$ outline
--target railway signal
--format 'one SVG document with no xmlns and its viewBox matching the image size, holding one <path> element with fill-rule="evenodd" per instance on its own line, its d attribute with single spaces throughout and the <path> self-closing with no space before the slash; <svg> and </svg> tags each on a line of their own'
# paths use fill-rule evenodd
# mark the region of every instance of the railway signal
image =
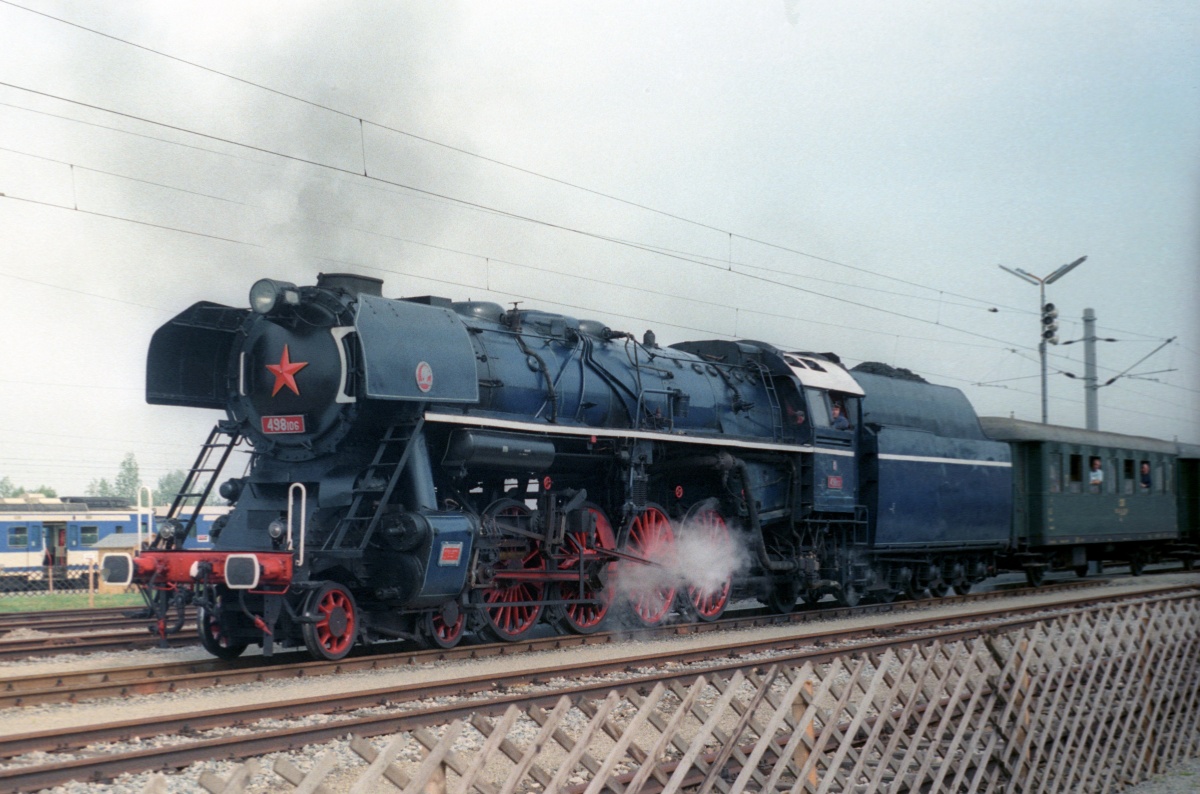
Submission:
<svg viewBox="0 0 1200 794">
<path fill-rule="evenodd" d="M 1041 337 L 1046 343 L 1058 345 L 1059 340 L 1057 334 L 1058 328 L 1057 319 L 1058 315 L 1058 311 L 1053 303 L 1045 303 L 1042 309 L 1042 314 L 1041 318 L 1042 326 L 1042 332 Z"/>
<path fill-rule="evenodd" d="M 1041 392 L 1042 424 L 1048 423 L 1047 395 L 1047 374 L 1046 343 L 1058 344 L 1056 319 L 1057 313 L 1055 305 L 1046 301 L 1045 290 L 1046 285 L 1054 283 L 1087 259 L 1086 255 L 1070 263 L 1062 265 L 1046 277 L 1039 277 L 1021 268 L 1010 268 L 1003 265 L 998 265 L 1004 270 L 1028 282 L 1039 286 L 1042 330 L 1041 339 L 1038 346 L 1041 366 Z"/>
</svg>

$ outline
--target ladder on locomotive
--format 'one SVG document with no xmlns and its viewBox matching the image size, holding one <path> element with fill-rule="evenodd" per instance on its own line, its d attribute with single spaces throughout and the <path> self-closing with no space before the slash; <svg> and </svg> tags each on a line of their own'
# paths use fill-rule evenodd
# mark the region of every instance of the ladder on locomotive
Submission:
<svg viewBox="0 0 1200 794">
<path fill-rule="evenodd" d="M 412 440 L 420 437 L 424 422 L 423 416 L 411 425 L 394 425 L 389 427 L 381 438 L 372 461 L 362 473 L 353 490 L 353 498 L 347 513 L 339 522 L 324 544 L 324 550 L 360 550 L 365 547 L 390 502 L 396 486 L 411 454 Z"/>
<path fill-rule="evenodd" d="M 187 500 L 194 499 L 190 514 L 184 522 L 184 536 L 175 541 L 177 548 L 190 535 L 218 476 L 241 437 L 235 423 L 222 420 L 217 422 L 200 450 L 179 491 L 175 496 L 167 515 L 168 518 L 178 518 L 185 508 Z M 214 455 L 218 458 L 214 463 Z"/>
<path fill-rule="evenodd" d="M 773 377 L 768 369 L 762 363 L 754 362 L 756 366 L 766 394 L 772 420 L 772 438 L 776 441 L 783 440 L 784 423 L 781 404 Z"/>
</svg>

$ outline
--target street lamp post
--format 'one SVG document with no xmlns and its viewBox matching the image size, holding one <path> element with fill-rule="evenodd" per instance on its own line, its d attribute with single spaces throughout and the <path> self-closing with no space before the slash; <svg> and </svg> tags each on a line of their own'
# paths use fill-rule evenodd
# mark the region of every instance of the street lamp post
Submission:
<svg viewBox="0 0 1200 794">
<path fill-rule="evenodd" d="M 998 265 L 1004 270 L 1026 281 L 1039 286 L 1039 311 L 1041 316 L 1042 328 L 1039 350 L 1041 369 L 1041 394 L 1042 424 L 1048 424 L 1047 382 L 1047 365 L 1046 344 L 1057 344 L 1055 333 L 1057 329 L 1056 319 L 1057 312 L 1053 304 L 1047 303 L 1045 297 L 1045 287 L 1055 282 L 1086 260 L 1086 255 L 1070 263 L 1061 266 L 1046 277 L 1038 277 L 1020 268 L 1010 268 L 1003 265 Z"/>
</svg>

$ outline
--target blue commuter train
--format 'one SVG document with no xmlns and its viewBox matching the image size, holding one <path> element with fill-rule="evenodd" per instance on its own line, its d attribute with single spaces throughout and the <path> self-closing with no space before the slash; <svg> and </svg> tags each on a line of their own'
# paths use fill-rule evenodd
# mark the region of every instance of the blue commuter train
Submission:
<svg viewBox="0 0 1200 794">
<path fill-rule="evenodd" d="M 87 496 L 59 498 L 28 496 L 0 499 L 0 589 L 28 590 L 32 587 L 46 587 L 52 575 L 57 585 L 65 587 L 85 584 L 88 570 L 98 559 L 96 543 L 111 535 L 137 535 L 140 530 L 147 542 L 156 535 L 153 512 L 145 511 L 140 513 L 123 499 Z M 196 533 L 188 539 L 187 548 L 209 548 L 208 533 L 212 522 L 227 511 L 223 508 L 207 508 L 198 519 Z"/>
<path fill-rule="evenodd" d="M 152 547 L 132 556 L 106 558 L 107 581 L 142 585 L 154 595 L 161 621 L 172 604 L 197 603 L 201 641 L 216 656 L 234 658 L 250 644 L 305 646 L 314 657 L 340 659 L 357 643 L 408 637 L 449 648 L 469 632 L 517 641 L 547 622 L 561 631 L 593 632 L 613 610 L 647 626 L 680 614 L 713 621 L 737 596 L 754 596 L 780 612 L 831 596 L 844 604 L 966 589 L 1005 565 L 1035 575 L 1058 561 L 1057 551 L 1013 530 L 1013 499 L 1023 497 L 1020 445 L 987 437 L 963 394 L 879 364 L 846 370 L 834 354 L 782 350 L 763 342 L 711 340 L 659 346 L 649 332 L 640 340 L 598 322 L 495 304 L 430 297 L 385 299 L 378 278 L 324 273 L 312 287 L 264 279 L 252 285 L 248 309 L 199 302 L 160 328 L 150 343 L 146 395 L 150 403 L 225 410 L 189 477 L 188 492 L 208 494 L 233 449 L 246 441 L 251 456 L 246 472 L 218 484 L 232 510 L 212 527 L 210 550 L 189 550 L 190 526 L 174 518 L 161 523 Z M 1088 542 L 1086 555 L 1120 555 L 1125 546 Z"/>
</svg>

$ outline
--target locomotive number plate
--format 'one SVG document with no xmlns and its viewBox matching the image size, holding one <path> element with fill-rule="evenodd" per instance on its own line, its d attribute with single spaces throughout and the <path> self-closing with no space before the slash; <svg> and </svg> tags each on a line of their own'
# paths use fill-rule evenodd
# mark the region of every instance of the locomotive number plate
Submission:
<svg viewBox="0 0 1200 794">
<path fill-rule="evenodd" d="M 438 561 L 438 566 L 443 567 L 458 566 L 461 560 L 463 548 L 463 542 L 447 542 L 442 544 L 439 554 Z"/>
<path fill-rule="evenodd" d="M 263 416 L 261 420 L 262 432 L 266 434 L 282 434 L 305 433 L 305 421 L 303 415 L 286 415 L 284 416 Z"/>
<path fill-rule="evenodd" d="M 843 477 L 835 475 L 831 475 L 827 477 L 827 487 L 830 489 L 843 489 Z"/>
</svg>

